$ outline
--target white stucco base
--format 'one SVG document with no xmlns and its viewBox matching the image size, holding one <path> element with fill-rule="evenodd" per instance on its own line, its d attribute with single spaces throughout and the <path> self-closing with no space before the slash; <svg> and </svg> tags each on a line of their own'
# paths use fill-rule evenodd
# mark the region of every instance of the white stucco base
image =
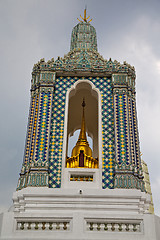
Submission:
<svg viewBox="0 0 160 240">
<path fill-rule="evenodd" d="M 160 240 L 160 218 L 149 213 L 148 211 L 150 200 L 150 196 L 138 190 L 133 190 L 117 189 L 112 190 L 84 189 L 59 189 L 37 188 L 27 188 L 13 193 L 13 200 L 14 204 L 12 210 L 6 213 L 0 214 L 0 240 L 19 239 L 27 240 L 38 239 L 42 240 L 53 239 L 59 239 L 86 240 L 90 239 L 99 240 L 104 239 L 125 240 Z"/>
</svg>

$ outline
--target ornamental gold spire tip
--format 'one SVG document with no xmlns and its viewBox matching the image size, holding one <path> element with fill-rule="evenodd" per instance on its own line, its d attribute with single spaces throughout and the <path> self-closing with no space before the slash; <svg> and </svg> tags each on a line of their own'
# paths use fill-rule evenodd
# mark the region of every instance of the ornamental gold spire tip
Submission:
<svg viewBox="0 0 160 240">
<path fill-rule="evenodd" d="M 84 21 L 85 22 L 87 23 L 87 22 L 90 23 L 92 20 L 91 18 L 89 21 L 87 21 L 90 18 L 90 16 L 86 17 L 86 6 L 84 11 L 84 17 L 81 16 L 81 15 L 80 16 L 82 20 L 80 20 L 79 18 L 77 18 L 79 22 L 80 21 L 80 22 L 83 22 Z M 83 20 L 83 21 L 82 20 Z"/>
</svg>

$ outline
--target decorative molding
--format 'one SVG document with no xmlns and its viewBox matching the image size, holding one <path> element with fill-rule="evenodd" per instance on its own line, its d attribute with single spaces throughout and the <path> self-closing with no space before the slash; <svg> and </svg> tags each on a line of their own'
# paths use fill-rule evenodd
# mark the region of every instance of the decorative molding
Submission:
<svg viewBox="0 0 160 240">
<path fill-rule="evenodd" d="M 115 172 L 114 184 L 114 188 L 131 189 L 139 189 L 144 192 L 145 192 L 145 189 L 143 180 L 140 178 L 139 180 L 138 176 L 134 176 L 133 174 L 125 173 L 121 171 L 122 172 Z"/>
<path fill-rule="evenodd" d="M 135 68 L 129 64 L 125 62 L 122 64 L 119 62 L 115 60 L 114 61 L 110 58 L 109 60 L 104 59 L 96 50 L 90 49 L 76 49 L 72 50 L 66 55 L 62 58 L 58 57 L 58 58 L 55 62 L 53 58 L 47 62 L 46 63 L 44 59 L 41 59 L 38 63 L 34 65 L 33 69 L 33 73 L 38 73 L 42 71 L 45 71 L 58 72 L 58 71 L 71 73 L 77 71 L 82 72 L 86 72 L 90 71 L 90 73 L 105 73 L 106 75 L 110 75 L 116 73 L 124 73 L 131 77 L 131 78 L 127 79 L 134 84 L 135 74 Z"/>
</svg>

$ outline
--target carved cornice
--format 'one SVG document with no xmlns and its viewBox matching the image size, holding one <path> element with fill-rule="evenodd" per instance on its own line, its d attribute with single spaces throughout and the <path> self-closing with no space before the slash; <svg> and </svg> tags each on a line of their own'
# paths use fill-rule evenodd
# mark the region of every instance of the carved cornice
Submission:
<svg viewBox="0 0 160 240">
<path fill-rule="evenodd" d="M 124 73 L 134 78 L 135 78 L 135 68 L 129 64 L 125 62 L 122 64 L 116 60 L 112 61 L 112 59 L 107 60 L 102 57 L 98 52 L 94 50 L 77 49 L 72 51 L 71 51 L 66 55 L 62 58 L 58 57 L 58 58 L 55 62 L 53 58 L 47 62 L 46 63 L 44 59 L 41 59 L 38 63 L 34 65 L 33 69 L 33 73 L 38 73 L 43 70 L 44 71 L 51 71 L 56 72 L 60 71 L 67 72 L 71 72 L 71 73 L 76 71 L 81 72 L 95 72 L 100 73 L 104 72 L 107 74 L 120 73 Z"/>
</svg>

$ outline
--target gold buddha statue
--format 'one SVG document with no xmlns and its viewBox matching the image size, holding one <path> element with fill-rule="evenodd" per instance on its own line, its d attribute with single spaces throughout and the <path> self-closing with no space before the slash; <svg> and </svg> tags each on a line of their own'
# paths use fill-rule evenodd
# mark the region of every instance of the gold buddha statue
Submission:
<svg viewBox="0 0 160 240">
<path fill-rule="evenodd" d="M 72 150 L 72 152 L 71 157 L 67 157 L 66 163 L 66 167 L 69 168 L 98 168 L 98 158 L 93 158 L 92 155 L 92 151 L 87 140 L 85 122 L 85 114 L 84 110 L 85 106 L 85 102 L 83 98 L 82 108 L 83 106 L 82 120 L 81 124 L 81 128 L 78 140 L 75 146 Z"/>
</svg>

